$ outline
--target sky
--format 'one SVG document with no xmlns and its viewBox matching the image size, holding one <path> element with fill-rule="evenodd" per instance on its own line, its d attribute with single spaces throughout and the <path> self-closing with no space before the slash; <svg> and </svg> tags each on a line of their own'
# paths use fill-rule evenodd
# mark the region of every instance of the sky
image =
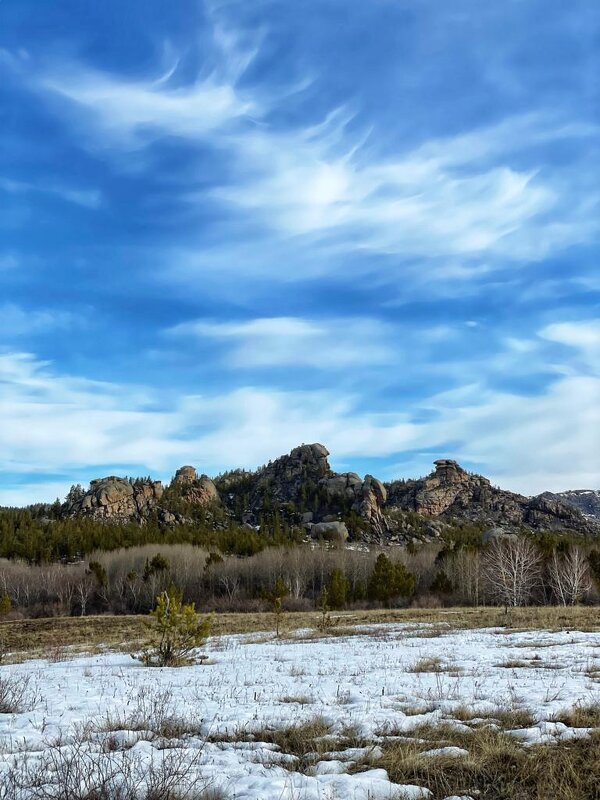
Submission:
<svg viewBox="0 0 600 800">
<path fill-rule="evenodd" d="M 374 474 L 384 480 L 428 474 L 435 458 L 449 457 L 506 488 L 526 494 L 600 486 L 600 5 L 594 0 L 369 0 L 287 0 L 103 0 L 1 0 L 0 5 L 0 504 L 18 505 L 64 497 L 70 485 L 106 475 L 150 475 L 167 481 L 183 463 L 211 475 L 233 467 L 254 468 L 302 443 L 323 442 L 335 470 Z"/>
</svg>

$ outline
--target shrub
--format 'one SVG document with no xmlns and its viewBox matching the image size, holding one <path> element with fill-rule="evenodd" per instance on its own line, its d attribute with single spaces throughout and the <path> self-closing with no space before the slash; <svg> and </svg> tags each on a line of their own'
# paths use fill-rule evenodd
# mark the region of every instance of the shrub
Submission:
<svg viewBox="0 0 600 800">
<path fill-rule="evenodd" d="M 199 620 L 193 603 L 183 604 L 180 592 L 174 587 L 170 587 L 168 591 L 163 591 L 157 598 L 157 604 L 151 615 L 154 619 L 152 640 L 147 648 L 137 658 L 148 666 L 180 666 L 194 662 L 193 651 L 203 645 L 209 636 L 211 625 L 210 617 Z"/>
</svg>

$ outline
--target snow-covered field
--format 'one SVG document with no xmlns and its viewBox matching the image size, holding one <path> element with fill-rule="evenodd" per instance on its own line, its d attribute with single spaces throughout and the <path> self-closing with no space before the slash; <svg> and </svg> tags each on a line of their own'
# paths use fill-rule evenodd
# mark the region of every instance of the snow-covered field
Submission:
<svg viewBox="0 0 600 800">
<path fill-rule="evenodd" d="M 579 632 L 507 632 L 501 629 L 443 630 L 422 625 L 380 625 L 355 631 L 353 635 L 316 638 L 299 634 L 291 639 L 274 640 L 272 634 L 213 638 L 208 646 L 209 664 L 173 669 L 146 668 L 126 654 L 108 653 L 53 663 L 39 660 L 0 667 L 0 676 L 27 681 L 31 706 L 17 714 L 0 714 L 0 754 L 4 797 L 11 797 L 5 788 L 17 778 L 8 775 L 15 762 L 43 763 L 50 786 L 53 770 L 61 770 L 72 752 L 89 759 L 90 771 L 129 764 L 141 785 L 164 759 L 170 759 L 183 787 L 194 777 L 231 800 L 369 800 L 429 797 L 427 787 L 393 785 L 385 771 L 377 767 L 378 747 L 388 736 L 402 736 L 424 722 L 463 719 L 465 706 L 475 717 L 491 718 L 501 710 L 529 709 L 536 724 L 514 732 L 525 744 L 585 735 L 587 731 L 551 721 L 552 716 L 576 705 L 600 702 L 600 634 Z M 314 722 L 317 718 L 328 734 L 318 756 L 299 758 L 263 741 L 266 732 Z M 363 740 L 364 748 L 348 747 L 348 740 Z"/>
</svg>

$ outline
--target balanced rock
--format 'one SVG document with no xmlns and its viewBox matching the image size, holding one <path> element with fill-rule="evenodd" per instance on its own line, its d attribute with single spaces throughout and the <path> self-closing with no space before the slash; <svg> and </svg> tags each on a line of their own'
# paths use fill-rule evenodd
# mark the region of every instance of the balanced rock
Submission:
<svg viewBox="0 0 600 800">
<path fill-rule="evenodd" d="M 349 532 L 345 523 L 340 521 L 329 521 L 327 522 L 322 522 L 311 525 L 310 530 L 311 537 L 315 539 L 323 538 L 332 541 L 334 540 L 343 542 L 347 540 L 349 536 Z"/>
</svg>

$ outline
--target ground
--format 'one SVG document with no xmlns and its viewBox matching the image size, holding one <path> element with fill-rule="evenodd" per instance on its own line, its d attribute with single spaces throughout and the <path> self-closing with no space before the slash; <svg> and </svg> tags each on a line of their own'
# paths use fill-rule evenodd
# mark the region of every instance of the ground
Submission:
<svg viewBox="0 0 600 800">
<path fill-rule="evenodd" d="M 48 659 L 31 659 L 1 666 L 0 680 L 13 712 L 0 714 L 1 769 L 6 787 L 0 798 L 39 797 L 84 798 L 92 784 L 136 783 L 139 796 L 170 800 L 175 789 L 192 798 L 215 797 L 236 800 L 371 800 L 398 798 L 543 798 L 535 787 L 518 794 L 492 786 L 509 778 L 493 774 L 490 752 L 504 751 L 502 763 L 513 758 L 515 770 L 527 768 L 527 757 L 541 764 L 549 751 L 580 758 L 578 747 L 597 753 L 600 718 L 600 633 L 593 630 L 514 630 L 504 627 L 465 629 L 440 621 L 357 625 L 320 634 L 311 629 L 297 629 L 276 640 L 271 631 L 213 636 L 204 651 L 210 658 L 202 665 L 166 669 L 146 668 L 124 651 L 72 656 L 64 650 Z M 572 780 L 589 781 L 564 798 L 596 798 L 593 775 L 584 777 L 587 766 Z M 146 784 L 153 781 L 172 792 L 149 794 Z M 58 784 L 77 783 L 70 795 L 59 794 Z"/>
</svg>

